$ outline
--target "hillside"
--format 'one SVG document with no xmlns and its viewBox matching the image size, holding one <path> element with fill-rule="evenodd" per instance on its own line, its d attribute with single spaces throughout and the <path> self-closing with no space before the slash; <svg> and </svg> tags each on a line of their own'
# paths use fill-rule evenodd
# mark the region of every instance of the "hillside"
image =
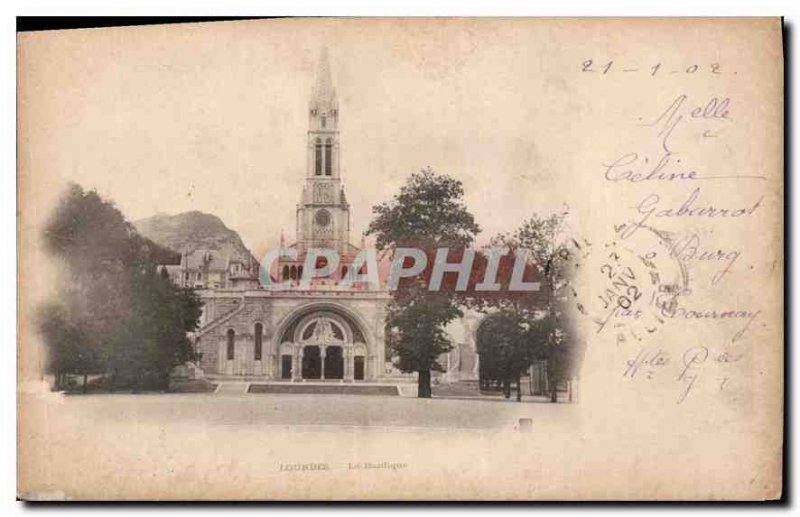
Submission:
<svg viewBox="0 0 800 517">
<path fill-rule="evenodd" d="M 151 217 L 139 220 L 133 223 L 140 234 L 158 244 L 179 253 L 190 252 L 199 249 L 217 250 L 223 255 L 236 255 L 247 257 L 252 256 L 237 232 L 228 228 L 221 219 L 214 215 L 196 211 L 172 215 L 158 214 Z"/>
</svg>

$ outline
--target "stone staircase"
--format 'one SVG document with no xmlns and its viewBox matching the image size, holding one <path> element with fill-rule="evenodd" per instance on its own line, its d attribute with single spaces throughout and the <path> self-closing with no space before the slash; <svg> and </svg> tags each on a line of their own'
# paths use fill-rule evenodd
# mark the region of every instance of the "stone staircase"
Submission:
<svg viewBox="0 0 800 517">
<path fill-rule="evenodd" d="M 397 386 L 391 385 L 376 385 L 325 383 L 287 383 L 255 384 L 249 384 L 248 393 L 291 394 L 307 394 L 368 395 L 398 396 L 400 393 Z"/>
<path fill-rule="evenodd" d="M 213 393 L 218 394 L 243 394 L 248 392 L 249 383 L 243 382 L 223 382 L 218 384 L 218 389 Z"/>
</svg>

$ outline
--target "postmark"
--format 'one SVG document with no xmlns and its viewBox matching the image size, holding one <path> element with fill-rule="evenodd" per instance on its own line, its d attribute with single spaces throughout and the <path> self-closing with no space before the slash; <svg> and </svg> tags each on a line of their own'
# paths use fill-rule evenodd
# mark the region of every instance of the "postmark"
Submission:
<svg viewBox="0 0 800 517">
<path fill-rule="evenodd" d="M 592 318 L 595 334 L 615 332 L 617 345 L 632 340 L 640 342 L 648 335 L 656 332 L 668 319 L 677 306 L 679 297 L 691 294 L 688 270 L 685 264 L 676 258 L 670 252 L 676 237 L 672 233 L 645 226 L 641 228 L 646 231 L 637 232 L 635 239 L 624 237 L 625 225 L 615 227 L 615 239 L 603 244 L 601 259 L 593 261 L 599 285 L 591 305 L 593 309 Z"/>
</svg>

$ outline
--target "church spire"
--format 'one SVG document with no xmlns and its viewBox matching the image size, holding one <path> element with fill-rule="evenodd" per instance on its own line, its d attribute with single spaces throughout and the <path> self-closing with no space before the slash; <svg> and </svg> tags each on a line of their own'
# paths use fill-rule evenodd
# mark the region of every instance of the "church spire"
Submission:
<svg viewBox="0 0 800 517">
<path fill-rule="evenodd" d="M 338 103 L 335 92 L 327 50 L 323 48 L 320 57 L 319 64 L 309 103 L 309 117 L 306 148 L 307 152 L 306 182 L 301 201 L 297 209 L 297 228 L 298 242 L 302 241 L 305 246 L 337 249 L 341 253 L 349 249 L 349 208 L 341 186 L 340 168 L 339 121 Z"/>
<path fill-rule="evenodd" d="M 336 93 L 332 81 L 328 56 L 327 48 L 323 47 L 321 53 L 315 81 L 311 97 L 311 107 L 323 111 L 328 111 L 337 107 Z"/>
</svg>

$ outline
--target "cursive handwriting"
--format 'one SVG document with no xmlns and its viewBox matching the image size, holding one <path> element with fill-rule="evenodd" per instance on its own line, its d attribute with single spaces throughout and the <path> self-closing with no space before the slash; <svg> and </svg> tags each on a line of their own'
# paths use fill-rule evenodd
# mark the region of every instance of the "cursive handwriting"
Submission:
<svg viewBox="0 0 800 517">
<path fill-rule="evenodd" d="M 680 123 L 685 120 L 694 121 L 715 122 L 722 121 L 731 122 L 730 111 L 730 98 L 712 97 L 703 103 L 690 107 L 687 102 L 689 97 L 685 94 L 681 94 L 674 99 L 655 119 L 642 125 L 653 128 L 657 131 L 657 135 L 660 139 L 663 151 L 671 153 L 670 138 Z M 713 129 L 706 128 L 702 133 L 703 137 L 717 137 L 720 131 L 715 125 Z"/>
<path fill-rule="evenodd" d="M 693 169 L 678 166 L 682 160 L 674 158 L 673 153 L 666 151 L 657 160 L 651 161 L 648 157 L 640 158 L 638 153 L 633 152 L 627 153 L 608 163 L 600 163 L 604 169 L 604 178 L 610 182 L 630 182 L 630 183 L 688 181 L 737 179 L 752 179 L 765 180 L 765 176 L 740 174 L 730 175 L 700 175 Z"/>
<path fill-rule="evenodd" d="M 632 381 L 638 378 L 642 378 L 649 381 L 657 377 L 670 376 L 679 385 L 679 391 L 676 403 L 681 405 L 697 387 L 704 385 L 708 386 L 709 380 L 713 383 L 716 379 L 719 383 L 719 389 L 722 390 L 737 370 L 730 370 L 730 365 L 741 361 L 744 357 L 743 353 L 724 346 L 714 349 L 701 345 L 694 345 L 685 348 L 678 361 L 673 361 L 669 352 L 661 348 L 654 349 L 640 348 L 635 357 L 626 360 L 624 372 L 622 376 Z"/>
<path fill-rule="evenodd" d="M 711 279 L 711 285 L 716 285 L 730 271 L 734 264 L 740 256 L 740 252 L 736 250 L 706 249 L 702 249 L 700 239 L 697 234 L 693 234 L 676 241 L 670 245 L 670 255 L 680 261 L 683 262 L 695 261 L 700 262 L 723 262 L 724 266 L 722 270 L 718 271 Z"/>
<path fill-rule="evenodd" d="M 665 218 L 699 217 L 714 218 L 730 218 L 749 217 L 760 207 L 763 200 L 763 195 L 751 206 L 731 208 L 716 208 L 710 204 L 701 207 L 695 206 L 702 190 L 698 187 L 694 189 L 689 198 L 676 208 L 665 208 L 660 205 L 661 199 L 659 195 L 654 193 L 648 194 L 635 208 L 641 217 L 638 221 L 634 221 L 632 225 L 627 225 L 620 234 L 621 239 L 626 239 L 633 235 L 636 231 L 647 223 L 650 217 Z"/>
<path fill-rule="evenodd" d="M 634 378 L 640 371 L 644 372 L 648 379 L 652 379 L 655 369 L 665 366 L 670 362 L 668 354 L 660 348 L 654 352 L 649 352 L 642 347 L 635 358 L 627 361 L 627 367 L 623 375 L 625 377 Z"/>
<path fill-rule="evenodd" d="M 754 312 L 747 310 L 699 310 L 687 309 L 683 307 L 677 307 L 670 311 L 666 308 L 662 308 L 662 316 L 675 319 L 696 319 L 711 320 L 734 319 L 752 319 L 759 311 Z"/>
</svg>

